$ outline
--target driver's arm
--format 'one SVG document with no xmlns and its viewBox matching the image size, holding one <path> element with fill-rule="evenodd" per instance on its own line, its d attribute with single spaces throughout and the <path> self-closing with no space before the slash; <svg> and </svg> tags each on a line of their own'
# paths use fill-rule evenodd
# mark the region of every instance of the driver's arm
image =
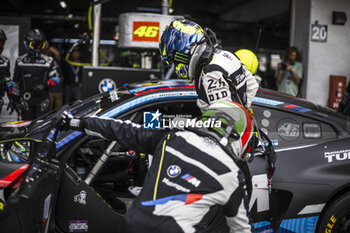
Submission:
<svg viewBox="0 0 350 233">
<path fill-rule="evenodd" d="M 141 125 L 133 123 L 129 120 L 125 121 L 118 119 L 105 118 L 95 117 L 91 117 L 82 119 L 81 128 L 86 133 L 93 136 L 96 136 L 111 140 L 116 140 L 120 144 L 133 150 L 140 152 L 152 154 L 154 151 L 157 145 L 161 140 L 169 131 L 162 129 L 144 129 Z"/>
</svg>

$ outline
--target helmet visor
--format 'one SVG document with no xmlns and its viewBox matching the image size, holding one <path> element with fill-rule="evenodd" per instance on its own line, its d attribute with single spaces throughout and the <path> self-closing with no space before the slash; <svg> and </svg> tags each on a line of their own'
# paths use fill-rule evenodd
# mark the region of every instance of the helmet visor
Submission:
<svg viewBox="0 0 350 233">
<path fill-rule="evenodd" d="M 5 45 L 6 41 L 0 40 L 0 48 L 3 49 Z"/>
<path fill-rule="evenodd" d="M 41 50 L 45 48 L 45 42 L 41 41 L 30 41 L 28 45 L 28 47 L 32 50 L 36 51 Z"/>
<path fill-rule="evenodd" d="M 165 68 L 170 68 L 173 62 L 171 58 L 168 56 L 162 56 L 161 59 L 162 63 Z"/>
</svg>

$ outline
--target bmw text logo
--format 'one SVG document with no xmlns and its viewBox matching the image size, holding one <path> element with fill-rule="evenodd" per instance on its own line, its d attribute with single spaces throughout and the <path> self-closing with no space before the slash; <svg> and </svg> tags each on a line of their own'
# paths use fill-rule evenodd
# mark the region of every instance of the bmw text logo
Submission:
<svg viewBox="0 0 350 233">
<path fill-rule="evenodd" d="M 181 175 L 181 168 L 179 166 L 175 165 L 172 165 L 168 167 L 167 172 L 167 173 L 169 177 L 174 178 L 178 176 L 180 173 Z"/>
<path fill-rule="evenodd" d="M 100 93 L 112 91 L 112 90 L 116 89 L 116 84 L 112 79 L 106 78 L 102 80 L 101 80 L 99 84 L 98 83 L 98 88 Z"/>
</svg>

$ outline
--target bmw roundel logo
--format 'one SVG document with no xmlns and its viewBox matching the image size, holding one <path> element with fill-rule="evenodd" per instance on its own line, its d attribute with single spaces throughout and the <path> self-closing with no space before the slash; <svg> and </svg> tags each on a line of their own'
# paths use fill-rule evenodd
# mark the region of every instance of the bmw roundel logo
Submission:
<svg viewBox="0 0 350 233">
<path fill-rule="evenodd" d="M 98 83 L 98 88 L 100 93 L 112 91 L 112 90 L 116 89 L 116 84 L 112 79 L 106 78 L 102 80 L 101 80 L 99 84 Z"/>
<path fill-rule="evenodd" d="M 168 167 L 167 172 L 168 176 L 172 178 L 177 177 L 180 173 L 181 175 L 181 168 L 179 166 L 175 165 L 172 165 Z"/>
</svg>

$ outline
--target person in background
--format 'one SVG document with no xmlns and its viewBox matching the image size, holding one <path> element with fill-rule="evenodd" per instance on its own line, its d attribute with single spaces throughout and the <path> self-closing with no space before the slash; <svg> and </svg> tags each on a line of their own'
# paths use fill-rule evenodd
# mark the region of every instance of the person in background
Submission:
<svg viewBox="0 0 350 233">
<path fill-rule="evenodd" d="M 299 85 L 302 79 L 303 70 L 303 66 L 301 62 L 296 61 L 296 60 L 298 56 L 298 51 L 297 47 L 293 46 L 286 48 L 285 54 L 285 58 L 284 61 L 278 64 L 277 67 L 276 78 L 276 82 L 278 86 L 278 91 L 289 94 L 295 96 L 297 96 L 299 91 Z"/>
<path fill-rule="evenodd" d="M 61 108 L 63 104 L 63 76 L 62 76 L 61 77 L 61 82 L 54 87 L 53 87 L 49 90 L 50 106 L 51 110 L 56 110 Z M 49 44 L 48 40 L 46 46 L 42 53 L 55 59 L 55 62 L 60 65 L 61 63 L 61 57 L 60 53 L 57 48 L 54 47 L 50 45 Z M 59 73 L 62 75 L 62 74 L 60 67 L 58 65 Z"/>
<path fill-rule="evenodd" d="M 46 46 L 46 39 L 43 33 L 38 29 L 31 29 L 24 37 L 24 45 L 28 52 L 18 58 L 17 58 L 14 71 L 13 80 L 13 94 L 19 102 L 20 100 L 22 120 L 32 120 L 50 111 L 49 89 L 60 83 L 60 76 L 58 72 L 58 66 L 54 59 L 41 53 Z"/>
<path fill-rule="evenodd" d="M 338 112 L 345 115 L 350 116 L 350 81 L 349 81 L 346 88 L 344 95 L 339 105 Z"/>
<path fill-rule="evenodd" d="M 15 109 L 15 104 L 12 99 L 12 84 L 10 70 L 10 60 L 6 57 L 2 55 L 3 50 L 5 46 L 7 38 L 5 33 L 1 28 L 0 31 L 0 113 L 4 103 L 3 98 L 6 93 L 10 102 L 9 103 L 8 108 L 10 108 L 10 113 L 12 113 L 16 108 Z"/>
<path fill-rule="evenodd" d="M 170 67 L 173 63 L 175 66 L 175 72 L 178 77 L 194 80 L 195 85 L 198 96 L 197 104 L 200 109 L 205 110 L 207 106 L 218 101 L 225 100 L 230 100 L 238 103 L 253 112 L 251 108 L 251 104 L 259 86 L 256 80 L 251 73 L 241 62 L 235 55 L 228 51 L 223 50 L 219 48 L 215 34 L 209 29 L 203 30 L 201 26 L 194 22 L 184 19 L 179 19 L 171 22 L 166 28 L 161 37 L 159 44 L 159 48 L 162 62 L 166 67 Z"/>
<path fill-rule="evenodd" d="M 260 84 L 261 80 L 261 78 L 257 73 L 259 65 L 258 59 L 256 55 L 251 50 L 245 49 L 240 49 L 236 51 L 235 54 L 251 73 L 255 78 L 258 84 Z"/>
<path fill-rule="evenodd" d="M 81 54 L 78 48 L 76 48 L 71 51 L 69 58 L 70 57 L 69 61 L 64 62 L 62 68 L 64 79 L 63 85 L 64 91 L 64 105 L 73 101 L 80 100 L 81 98 L 82 77 L 82 71 L 83 67 L 79 65 L 80 61 L 80 58 Z"/>
<path fill-rule="evenodd" d="M 254 122 L 251 116 L 244 107 L 236 103 L 228 101 L 221 101 L 210 105 L 196 121 L 196 127 L 188 127 L 183 130 L 173 129 L 146 129 L 141 126 L 128 121 L 117 119 L 95 117 L 81 118 L 75 118 L 66 110 L 62 115 L 63 129 L 70 129 L 79 130 L 87 134 L 101 137 L 105 139 L 118 141 L 121 145 L 136 151 L 153 155 L 153 160 L 145 179 L 142 190 L 126 213 L 119 232 L 126 233 L 179 233 L 183 232 L 214 233 L 248 233 L 252 231 L 247 214 L 248 202 L 245 175 L 240 169 L 240 163 L 245 160 L 245 152 L 253 135 Z M 202 127 L 207 121 L 216 123 Z"/>
</svg>

